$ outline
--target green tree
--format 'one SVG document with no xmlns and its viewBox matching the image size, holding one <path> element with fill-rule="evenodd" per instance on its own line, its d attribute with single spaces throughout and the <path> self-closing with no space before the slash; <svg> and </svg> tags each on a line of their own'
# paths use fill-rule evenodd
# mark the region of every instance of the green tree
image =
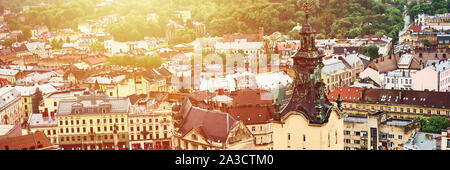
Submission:
<svg viewBox="0 0 450 170">
<path fill-rule="evenodd" d="M 178 44 L 187 43 L 194 41 L 197 37 L 197 35 L 195 31 L 194 30 L 185 28 L 186 29 L 177 30 L 175 34 L 174 38 L 173 38 L 169 41 L 169 45 L 174 45 Z"/>
<path fill-rule="evenodd" d="M 371 60 L 379 58 L 380 56 L 378 52 L 379 48 L 376 46 L 360 46 L 358 51 L 362 54 L 370 57 L 371 59 Z"/>
<path fill-rule="evenodd" d="M 422 38 L 421 40 L 424 45 L 424 46 L 429 47 L 430 45 L 430 41 L 427 39 L 426 38 Z"/>
<path fill-rule="evenodd" d="M 436 116 L 430 116 L 426 121 L 425 125 L 422 129 L 423 132 L 436 133 L 440 133 L 441 130 L 446 128 L 449 127 L 449 122 L 447 118 L 446 117 Z"/>
</svg>

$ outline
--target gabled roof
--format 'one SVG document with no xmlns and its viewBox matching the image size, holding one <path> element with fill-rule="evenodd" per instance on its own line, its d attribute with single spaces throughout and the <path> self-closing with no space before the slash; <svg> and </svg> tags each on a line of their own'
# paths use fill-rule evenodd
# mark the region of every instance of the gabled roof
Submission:
<svg viewBox="0 0 450 170">
<path fill-rule="evenodd" d="M 203 132 L 205 137 L 210 140 L 217 142 L 225 142 L 228 136 L 228 134 L 234 125 L 238 122 L 231 116 L 227 113 L 215 111 L 208 110 L 196 107 L 191 105 L 188 98 L 186 98 L 180 110 L 180 114 L 184 115 L 183 116 L 183 120 L 181 125 L 178 131 L 184 136 L 186 134 L 193 129 L 199 128 Z"/>
</svg>

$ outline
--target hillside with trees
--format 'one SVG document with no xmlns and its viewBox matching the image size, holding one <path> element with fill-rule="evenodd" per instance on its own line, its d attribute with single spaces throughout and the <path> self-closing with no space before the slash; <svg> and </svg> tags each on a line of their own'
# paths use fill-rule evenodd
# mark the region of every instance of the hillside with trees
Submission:
<svg viewBox="0 0 450 170">
<path fill-rule="evenodd" d="M 110 25 L 107 30 L 119 41 L 129 41 L 142 40 L 145 36 L 156 37 L 164 37 L 169 20 L 175 21 L 189 29 L 190 22 L 184 23 L 174 15 L 178 10 L 191 10 L 192 20 L 204 23 L 210 36 L 219 36 L 232 33 L 255 33 L 262 25 L 267 35 L 277 32 L 292 35 L 298 35 L 290 31 L 298 23 L 304 23 L 305 12 L 297 4 L 297 0 L 214 0 L 202 1 L 194 0 L 172 1 L 146 0 L 117 0 L 113 3 L 109 3 L 103 6 L 97 6 L 103 0 L 80 0 L 65 2 L 57 1 L 48 7 L 34 7 L 24 12 L 25 20 L 22 24 L 28 25 L 43 24 L 54 30 L 65 28 L 77 29 L 78 24 L 88 19 L 97 19 L 109 15 L 125 16 L 120 21 Z M 317 0 L 313 5 L 309 22 L 318 31 L 318 38 L 349 38 L 360 37 L 366 34 L 385 34 L 395 38 L 397 34 L 403 27 L 401 5 L 392 8 L 386 3 L 373 0 Z M 155 13 L 159 16 L 156 21 L 146 20 L 148 13 Z M 395 0 L 390 3 L 400 4 L 405 0 Z M 179 40 L 192 39 L 190 35 Z M 185 30 L 188 34 L 193 31 Z"/>
<path fill-rule="evenodd" d="M 421 7 L 425 14 L 432 15 L 447 13 L 449 13 L 450 11 L 450 1 L 448 0 L 431 0 L 431 3 L 423 2 L 418 3 L 415 1 L 411 2 L 408 6 L 407 4 L 410 14 L 412 22 L 414 19 L 418 14 L 420 10 L 420 6 Z"/>
</svg>

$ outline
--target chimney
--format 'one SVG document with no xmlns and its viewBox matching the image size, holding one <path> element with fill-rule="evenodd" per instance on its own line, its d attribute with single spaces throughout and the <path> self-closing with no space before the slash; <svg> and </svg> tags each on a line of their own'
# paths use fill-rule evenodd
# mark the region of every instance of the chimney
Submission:
<svg viewBox="0 0 450 170">
<path fill-rule="evenodd" d="M 47 112 L 43 112 L 42 115 L 43 118 L 47 118 L 48 117 L 48 113 Z"/>
</svg>

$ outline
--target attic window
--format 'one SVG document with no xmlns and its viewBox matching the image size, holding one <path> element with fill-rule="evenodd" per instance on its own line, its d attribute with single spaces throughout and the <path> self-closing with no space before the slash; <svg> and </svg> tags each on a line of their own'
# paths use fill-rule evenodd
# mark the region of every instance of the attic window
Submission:
<svg viewBox="0 0 450 170">
<path fill-rule="evenodd" d="M 259 114 L 259 118 L 260 117 L 263 115 Z"/>
</svg>

